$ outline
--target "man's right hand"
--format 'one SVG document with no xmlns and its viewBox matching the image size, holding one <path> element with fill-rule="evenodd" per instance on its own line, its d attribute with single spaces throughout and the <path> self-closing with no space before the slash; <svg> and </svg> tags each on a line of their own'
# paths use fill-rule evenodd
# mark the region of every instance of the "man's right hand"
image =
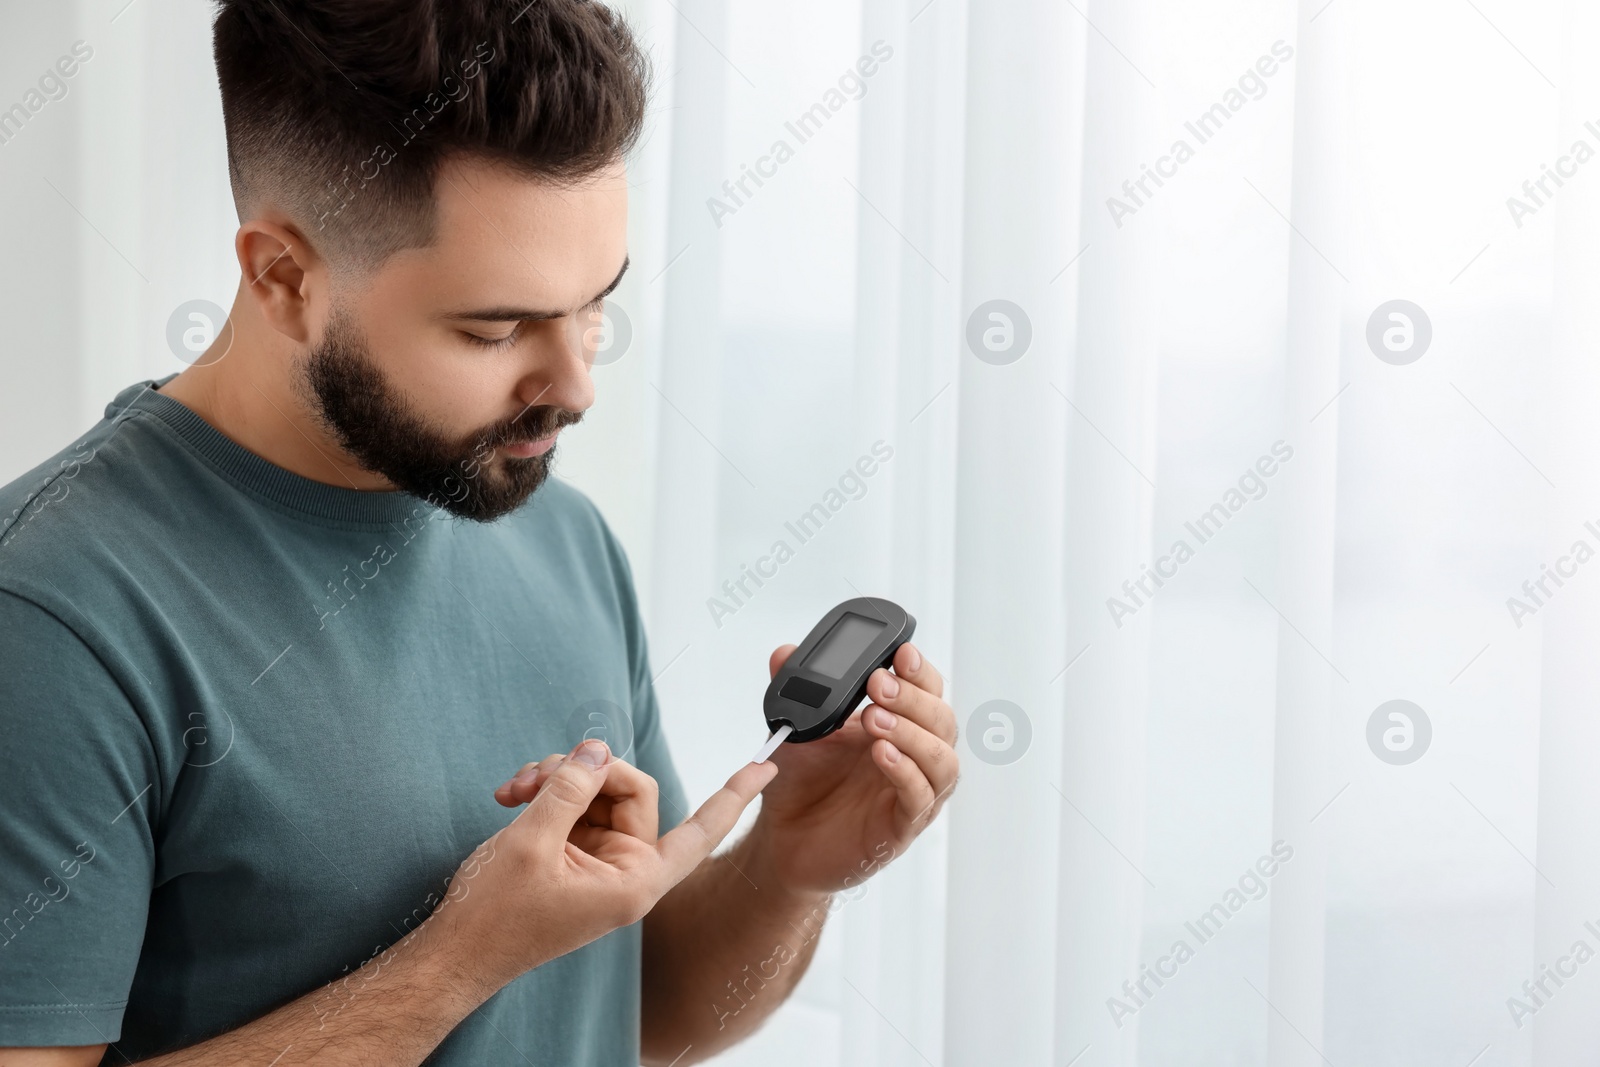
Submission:
<svg viewBox="0 0 1600 1067">
<path fill-rule="evenodd" d="M 667 892 L 700 864 L 734 827 L 745 808 L 778 773 L 774 763 L 747 764 L 682 824 L 657 840 L 657 786 L 649 774 L 612 757 L 602 741 L 583 741 L 568 757 L 546 760 L 518 786 L 510 782 L 498 792 L 502 803 L 514 804 L 533 794 L 529 805 L 460 866 L 444 902 L 418 932 L 434 939 L 434 950 L 453 962 L 452 970 L 486 997 L 525 972 L 644 917 Z"/>
</svg>

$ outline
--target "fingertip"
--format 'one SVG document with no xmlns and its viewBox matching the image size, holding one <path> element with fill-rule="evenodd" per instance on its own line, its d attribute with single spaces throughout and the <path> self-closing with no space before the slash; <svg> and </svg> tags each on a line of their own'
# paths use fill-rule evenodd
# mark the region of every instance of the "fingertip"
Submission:
<svg viewBox="0 0 1600 1067">
<path fill-rule="evenodd" d="M 874 744 L 875 753 L 878 757 L 881 763 L 887 767 L 891 767 L 899 763 L 902 757 L 902 753 L 892 742 L 885 738 L 879 738 Z"/>
<path fill-rule="evenodd" d="M 887 737 L 899 721 L 899 717 L 881 704 L 874 702 L 864 706 L 860 713 L 862 726 L 876 737 Z"/>
<path fill-rule="evenodd" d="M 769 671 L 771 676 L 775 676 L 793 652 L 798 646 L 793 643 L 785 643 L 774 650 L 769 658 Z"/>
<path fill-rule="evenodd" d="M 761 763 L 748 763 L 731 777 L 727 785 L 747 803 L 753 800 L 779 773 L 779 767 L 770 759 Z"/>
<path fill-rule="evenodd" d="M 908 641 L 902 645 L 896 656 L 897 671 L 901 670 L 908 674 L 913 674 L 920 670 L 922 666 L 921 654 L 914 644 Z"/>
<path fill-rule="evenodd" d="M 601 739 L 591 738 L 580 742 L 569 755 L 570 760 L 592 771 L 603 771 L 613 760 L 613 755 L 608 745 Z"/>
<path fill-rule="evenodd" d="M 895 700 L 900 695 L 901 685 L 895 674 L 884 668 L 878 668 L 871 677 L 869 693 L 875 693 L 874 700 L 881 705 Z"/>
</svg>

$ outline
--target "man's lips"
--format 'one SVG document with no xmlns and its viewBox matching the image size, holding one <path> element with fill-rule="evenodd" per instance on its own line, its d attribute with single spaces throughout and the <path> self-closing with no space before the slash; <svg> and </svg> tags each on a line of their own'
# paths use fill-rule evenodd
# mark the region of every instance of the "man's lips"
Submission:
<svg viewBox="0 0 1600 1067">
<path fill-rule="evenodd" d="M 501 451 L 508 456 L 516 458 L 530 458 L 541 455 L 554 446 L 559 431 L 546 437 L 533 441 L 512 443 L 501 446 Z"/>
</svg>

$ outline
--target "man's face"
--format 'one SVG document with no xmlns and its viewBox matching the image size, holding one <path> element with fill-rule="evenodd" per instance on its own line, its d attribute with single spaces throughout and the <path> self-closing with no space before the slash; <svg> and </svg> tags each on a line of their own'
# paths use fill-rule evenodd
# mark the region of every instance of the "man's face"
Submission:
<svg viewBox="0 0 1600 1067">
<path fill-rule="evenodd" d="M 299 367 L 299 383 L 311 405 L 348 453 L 395 485 L 464 517 L 486 522 L 522 504 L 548 477 L 558 430 L 576 422 L 594 399 L 590 373 L 598 334 L 600 299 L 619 280 L 626 263 L 626 182 L 620 163 L 576 186 L 558 187 L 474 162 L 454 161 L 443 166 L 437 183 L 438 231 L 434 245 L 398 252 L 366 279 L 361 289 L 337 298 L 320 337 Z"/>
</svg>

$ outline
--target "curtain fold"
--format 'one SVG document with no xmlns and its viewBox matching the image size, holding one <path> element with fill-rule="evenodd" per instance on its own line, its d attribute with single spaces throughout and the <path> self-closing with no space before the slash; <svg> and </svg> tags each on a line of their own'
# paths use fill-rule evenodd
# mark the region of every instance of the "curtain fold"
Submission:
<svg viewBox="0 0 1600 1067">
<path fill-rule="evenodd" d="M 868 1 L 863 7 L 862 51 L 883 40 L 896 52 L 877 77 L 892 78 L 863 99 L 859 163 L 856 404 L 858 424 L 895 448 L 890 485 L 873 498 L 868 524 L 891 597 L 916 609 L 919 647 L 947 672 L 951 661 L 956 379 L 961 354 L 950 341 L 959 332 L 963 114 L 965 5 Z M 845 994 L 839 1063 L 853 1067 L 908 1067 L 944 1061 L 947 823 L 940 819 L 912 850 L 876 876 L 866 895 L 843 913 Z M 957 685 L 947 677 L 946 697 L 954 701 Z"/>
<path fill-rule="evenodd" d="M 1062 700 L 1054 677 L 1066 661 L 1061 549 L 1065 532 L 1064 474 L 1066 413 L 1052 382 L 1065 380 L 1070 365 L 1072 313 L 1071 291 L 1050 283 L 1078 248 L 1077 149 L 1081 119 L 1082 22 L 1066 7 L 1041 0 L 1002 0 L 975 10 L 968 26 L 961 325 L 956 464 L 954 707 L 966 737 L 961 797 L 948 811 L 952 863 L 948 872 L 945 1061 L 949 1065 L 1053 1062 L 1052 1032 L 1041 1023 L 1056 1012 L 1057 863 L 1046 843 L 1058 838 L 1061 804 L 1053 782 L 1059 768 Z M 1018 49 L 1018 41 L 1049 42 L 1047 47 Z"/>
<path fill-rule="evenodd" d="M 1350 245 L 1345 229 L 1343 163 L 1347 149 L 1343 136 L 1345 22 L 1331 19 L 1313 27 L 1319 0 L 1302 0 L 1298 8 L 1293 157 L 1289 202 L 1286 370 L 1282 420 L 1284 439 L 1294 450 L 1294 469 L 1282 485 L 1276 583 L 1259 591 L 1263 609 L 1278 616 L 1272 834 L 1294 849 L 1293 859 L 1274 876 L 1271 893 L 1268 974 L 1263 1009 L 1268 1027 L 1267 1062 L 1285 1067 L 1308 1067 L 1323 1063 L 1327 844 L 1323 827 L 1312 821 L 1333 796 L 1330 741 L 1337 656 L 1333 623 L 1340 391 L 1346 280 L 1336 272 Z"/>
<path fill-rule="evenodd" d="M 1147 877 L 1144 868 L 1145 725 L 1153 612 L 1145 598 L 1156 596 L 1151 522 L 1156 480 L 1156 372 L 1162 337 L 1158 226 L 1154 219 L 1114 220 L 1107 208 L 1108 195 L 1125 196 L 1122 185 L 1165 135 L 1160 96 L 1138 64 L 1147 64 L 1159 7 L 1149 0 L 1085 3 L 1081 19 L 1092 27 L 1084 52 L 1080 244 L 1061 260 L 1077 259 L 1052 286 L 1077 286 L 1075 352 L 1070 374 L 1050 383 L 1068 428 L 1067 520 L 1063 547 L 1067 632 L 1059 666 L 1071 665 L 1057 683 L 1066 703 L 1058 787 L 1060 815 L 1055 1061 L 1062 1064 L 1093 1047 L 1095 1063 L 1129 1065 L 1137 1062 L 1137 1021 L 1108 1011 L 1108 996 L 1127 997 L 1122 983 L 1139 978 Z M 1107 610 L 1112 598 L 1134 609 L 1131 615 Z"/>
<path fill-rule="evenodd" d="M 1536 872 L 1530 872 L 1536 898 L 1532 980 L 1573 970 L 1572 956 L 1579 941 L 1600 949 L 1600 854 L 1593 829 L 1600 796 L 1593 760 L 1600 747 L 1600 676 L 1595 663 L 1600 644 L 1600 585 L 1573 580 L 1551 600 L 1543 615 L 1540 703 Z M 1586 526 L 1600 518 L 1600 365 L 1596 358 L 1596 338 L 1600 336 L 1600 192 L 1591 184 L 1574 183 L 1556 206 L 1548 437 L 1542 451 L 1553 488 L 1547 514 L 1546 561 L 1570 560 L 1575 539 L 1591 539 Z M 1546 981 L 1542 989 L 1507 991 L 1537 1013 L 1522 1016 L 1532 1028 L 1534 1067 L 1581 1063 L 1600 1049 L 1600 1020 L 1593 997 Z M 1562 15 L 1565 52 L 1561 81 L 1560 131 L 1576 137 L 1600 115 L 1600 74 L 1586 52 L 1600 36 L 1600 11 L 1592 4 L 1569 0 Z"/>
<path fill-rule="evenodd" d="M 857 172 L 848 178 L 857 199 L 852 432 L 861 451 L 880 439 L 895 453 L 875 478 L 884 480 L 859 503 L 865 535 L 852 547 L 853 571 L 874 584 L 860 591 L 918 606 L 920 635 L 945 620 L 926 618 L 923 593 L 895 564 L 898 546 L 915 535 L 916 514 L 901 512 L 901 483 L 918 480 L 906 467 L 924 458 L 905 438 L 905 415 L 900 409 L 900 372 L 907 362 L 900 335 L 906 298 L 920 279 L 902 266 L 904 243 L 928 236 L 914 233 L 908 217 L 910 153 L 907 90 L 915 48 L 905 34 L 910 14 L 903 0 L 863 0 L 859 53 L 872 56 L 874 45 L 894 53 L 873 75 L 870 90 L 861 98 Z M 926 1006 L 939 1003 L 940 929 L 942 913 L 923 888 L 938 875 L 921 851 L 879 872 L 870 888 L 837 917 L 842 936 L 839 1063 L 845 1067 L 906 1067 L 940 1055 L 940 1030 Z"/>
<path fill-rule="evenodd" d="M 722 313 L 721 294 L 721 242 L 700 197 L 720 186 L 725 123 L 727 0 L 680 0 L 675 6 L 669 182 L 675 193 L 667 206 L 665 262 L 654 266 L 664 297 L 658 384 L 655 507 L 651 560 L 671 564 L 653 566 L 651 612 L 652 667 L 658 671 L 704 635 L 704 598 L 716 587 L 717 505 L 724 458 L 715 448 L 721 392 Z M 706 660 L 692 656 L 674 681 L 690 675 Z"/>
</svg>

